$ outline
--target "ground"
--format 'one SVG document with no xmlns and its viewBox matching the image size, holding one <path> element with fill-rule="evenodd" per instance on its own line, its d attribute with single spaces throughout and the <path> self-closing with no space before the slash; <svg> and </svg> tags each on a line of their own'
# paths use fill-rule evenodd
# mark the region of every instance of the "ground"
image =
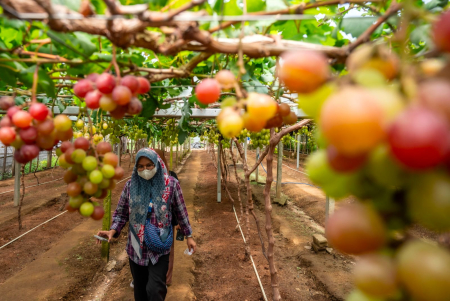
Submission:
<svg viewBox="0 0 450 301">
<path fill-rule="evenodd" d="M 129 285 L 132 280 L 125 251 L 127 229 L 111 245 L 110 261 L 107 265 L 100 257 L 100 248 L 96 245 L 92 236 L 101 228 L 101 223 L 75 214 L 65 213 L 0 250 L 0 294 L 2 300 L 133 300 L 133 293 Z M 224 189 L 222 193 L 222 202 L 218 204 L 216 173 L 211 154 L 203 150 L 194 150 L 177 169 L 198 248 L 197 253 L 192 256 L 184 255 L 185 242 L 175 242 L 175 263 L 173 284 L 169 287 L 167 301 L 188 300 L 265 300 L 250 259 L 245 259 L 245 245 L 238 227 L 232 203 Z M 281 191 L 289 201 L 287 206 L 274 205 L 272 214 L 275 240 L 275 260 L 283 300 L 344 300 L 346 294 L 352 289 L 351 274 L 354 258 L 339 254 L 334 251 L 314 253 L 311 249 L 312 234 L 322 232 L 325 220 L 325 196 L 320 189 L 308 185 L 284 184 Z M 17 210 L 12 203 L 12 191 L 0 195 L 0 246 L 48 219 L 62 213 L 61 208 L 64 202 L 60 197 L 65 191 L 65 185 L 61 179 L 47 184 L 27 189 L 23 209 L 24 230 L 18 231 Z M 251 253 L 265 293 L 270 301 L 272 294 L 268 264 L 263 254 L 254 219 L 250 217 L 250 243 Z M 263 185 L 252 183 L 256 215 L 261 224 L 263 238 L 267 249 L 267 239 L 264 227 Z M 305 175 L 283 166 L 283 182 L 299 182 L 311 184 Z M 36 174 L 41 183 L 61 178 L 64 171 L 57 169 Z M 237 200 L 237 188 L 233 167 L 229 166 L 233 176 L 228 186 L 236 205 L 236 214 L 240 217 L 240 207 Z M 112 191 L 112 209 L 114 211 L 125 180 Z M 0 194 L 13 188 L 13 180 L 0 181 Z M 124 156 L 122 166 L 126 169 L 125 178 L 131 174 L 130 156 Z M 25 182 L 26 186 L 36 185 L 36 180 L 33 175 L 28 175 Z M 295 162 L 287 155 L 284 163 L 295 169 Z M 242 229 L 247 236 L 247 227 L 244 216 L 241 222 Z M 249 162 L 254 163 L 255 153 L 248 151 Z M 245 201 L 245 189 L 241 184 L 241 199 Z M 260 166 L 259 175 L 266 174 Z M 238 167 L 238 172 L 242 177 L 242 167 Z M 352 202 L 351 198 L 343 202 Z"/>
</svg>

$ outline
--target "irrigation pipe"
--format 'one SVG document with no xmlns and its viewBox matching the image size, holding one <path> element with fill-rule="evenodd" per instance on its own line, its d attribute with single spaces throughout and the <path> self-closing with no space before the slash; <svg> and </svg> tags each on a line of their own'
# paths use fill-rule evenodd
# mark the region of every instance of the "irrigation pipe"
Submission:
<svg viewBox="0 0 450 301">
<path fill-rule="evenodd" d="M 68 212 L 67 210 L 63 212 L 44 222 L 35 227 L 19 236 L 2 246 L 0 248 L 1 249 L 5 247 L 15 241 L 29 233 L 41 226 L 62 215 Z M 131 176 L 126 178 L 116 183 L 118 184 L 130 178 L 131 178 Z M 29 186 L 32 187 L 34 186 Z M 37 186 L 36 184 L 35 186 Z"/>
<path fill-rule="evenodd" d="M 35 185 L 25 187 L 25 188 L 29 188 L 38 186 L 42 185 L 56 181 L 63 179 L 63 177 L 61 178 L 50 181 L 42 183 Z M 3 194 L 10 192 L 12 192 L 15 190 L 8 190 L 10 191 L 1 192 L 0 195 Z"/>
<path fill-rule="evenodd" d="M 251 254 L 249 254 L 250 256 L 251 261 L 259 284 L 265 301 L 268 301 L 262 284 L 257 270 Z M 241 234 L 245 244 L 246 244 L 246 240 L 242 230 L 240 224 L 238 217 L 236 213 L 234 205 L 233 204 L 233 209 Z"/>
</svg>

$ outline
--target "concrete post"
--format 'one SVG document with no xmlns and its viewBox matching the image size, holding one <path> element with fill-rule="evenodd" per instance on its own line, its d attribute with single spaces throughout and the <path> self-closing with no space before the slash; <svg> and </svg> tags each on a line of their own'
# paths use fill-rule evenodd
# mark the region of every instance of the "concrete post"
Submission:
<svg viewBox="0 0 450 301">
<path fill-rule="evenodd" d="M 328 220 L 329 216 L 333 214 L 334 212 L 335 204 L 335 200 L 327 195 L 326 198 L 326 217 L 326 221 Z"/>
<path fill-rule="evenodd" d="M 50 168 L 52 167 L 52 150 L 49 150 L 47 154 L 47 166 L 45 167 Z"/>
<path fill-rule="evenodd" d="M 277 171 L 277 176 L 276 193 L 276 197 L 279 198 L 281 197 L 281 190 L 282 172 L 282 167 L 283 149 L 283 144 L 281 140 L 280 141 L 278 145 L 278 152 Z"/>
<path fill-rule="evenodd" d="M 259 169 L 259 164 L 256 169 L 256 183 L 258 183 Z M 257 146 L 256 155 L 256 162 L 259 158 L 260 148 L 258 147 Z"/>
<path fill-rule="evenodd" d="M 300 134 L 297 134 L 297 148 L 296 152 L 297 160 L 297 169 L 299 169 L 299 160 L 300 144 L 300 136 L 301 138 Z"/>
<path fill-rule="evenodd" d="M 20 186 L 21 168 L 21 164 L 17 162 L 15 162 L 15 173 L 14 192 L 14 206 L 19 206 L 20 196 Z"/>
<path fill-rule="evenodd" d="M 220 157 L 221 149 L 221 143 L 219 140 L 218 147 L 217 173 L 217 202 L 220 203 L 221 201 L 221 155 Z"/>
</svg>

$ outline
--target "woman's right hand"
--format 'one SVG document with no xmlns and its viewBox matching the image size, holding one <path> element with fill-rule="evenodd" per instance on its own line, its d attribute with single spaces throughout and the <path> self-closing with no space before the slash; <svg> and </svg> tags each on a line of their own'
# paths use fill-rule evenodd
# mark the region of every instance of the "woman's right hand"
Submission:
<svg viewBox="0 0 450 301">
<path fill-rule="evenodd" d="M 108 241 L 109 243 L 115 234 L 116 232 L 116 230 L 111 230 L 109 231 L 100 231 L 96 234 L 99 236 L 103 237 L 108 238 Z M 101 244 L 101 242 L 98 238 L 96 244 Z"/>
</svg>

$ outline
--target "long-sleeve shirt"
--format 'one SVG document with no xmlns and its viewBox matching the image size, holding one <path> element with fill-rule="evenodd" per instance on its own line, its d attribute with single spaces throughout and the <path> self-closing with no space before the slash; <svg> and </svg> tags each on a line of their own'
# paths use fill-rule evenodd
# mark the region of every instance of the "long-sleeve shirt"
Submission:
<svg viewBox="0 0 450 301">
<path fill-rule="evenodd" d="M 179 182 L 174 178 L 170 176 L 169 189 L 170 187 L 170 205 L 167 213 L 170 225 L 172 217 L 172 211 L 175 213 L 182 232 L 184 236 L 192 235 L 192 230 L 190 225 L 187 211 Z M 119 236 L 123 228 L 129 220 L 130 208 L 129 204 L 130 196 L 130 191 L 131 179 L 125 185 L 118 204 L 113 216 L 113 221 L 110 229 L 116 230 L 115 239 Z M 149 266 L 150 260 L 153 265 L 158 262 L 159 257 L 170 253 L 170 249 L 163 254 L 158 254 L 150 251 L 143 242 L 142 258 L 138 257 L 131 244 L 131 233 L 129 228 L 128 235 L 128 240 L 126 248 L 128 255 L 132 261 L 141 266 Z M 158 228 L 158 223 L 153 209 L 150 218 L 150 222 Z"/>
</svg>

